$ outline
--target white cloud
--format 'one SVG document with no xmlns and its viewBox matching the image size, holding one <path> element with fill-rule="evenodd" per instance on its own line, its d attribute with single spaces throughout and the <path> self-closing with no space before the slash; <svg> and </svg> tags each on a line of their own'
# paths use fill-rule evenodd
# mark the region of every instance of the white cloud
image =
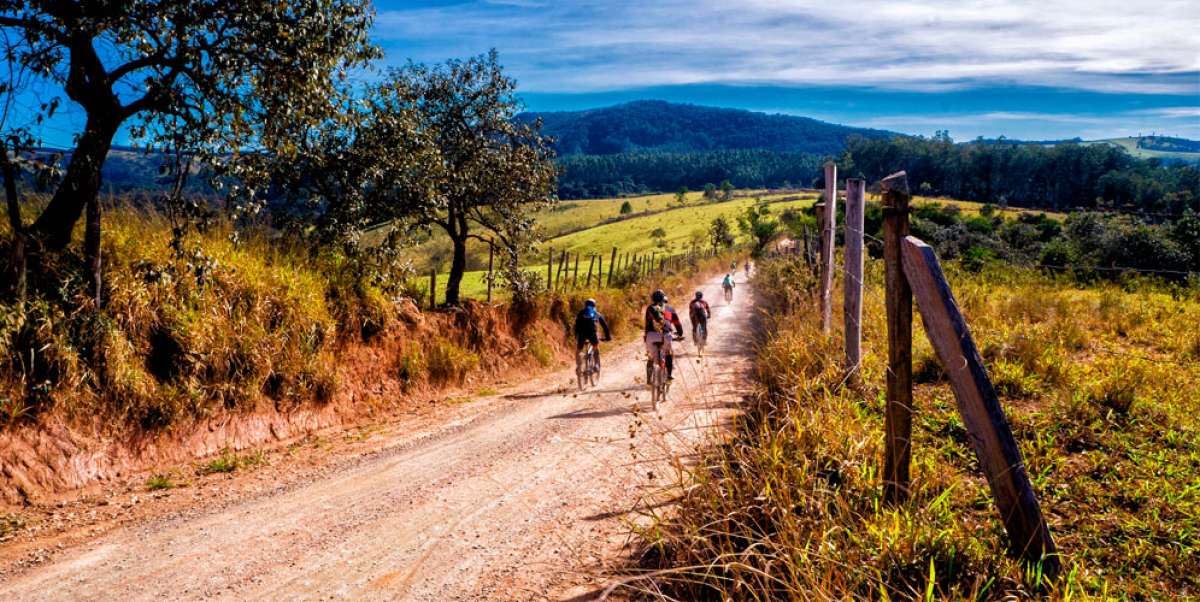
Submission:
<svg viewBox="0 0 1200 602">
<path fill-rule="evenodd" d="M 990 0 L 936 0 L 919 4 L 872 0 L 847 0 L 836 3 L 812 0 L 752 0 L 734 3 L 717 0 L 669 0 L 657 2 L 595 2 L 563 0 L 538 6 L 524 0 L 500 1 L 408 10 L 381 10 L 376 34 L 394 42 L 395 59 L 436 60 L 495 47 L 527 91 L 578 91 L 689 83 L 759 83 L 894 86 L 911 88 L 956 86 L 966 82 L 991 81 L 1127 92 L 1195 94 L 1200 102 L 1200 12 L 1194 0 L 1168 0 L 1151 4 L 1114 0 L 1052 0 L 1009 2 Z"/>
</svg>

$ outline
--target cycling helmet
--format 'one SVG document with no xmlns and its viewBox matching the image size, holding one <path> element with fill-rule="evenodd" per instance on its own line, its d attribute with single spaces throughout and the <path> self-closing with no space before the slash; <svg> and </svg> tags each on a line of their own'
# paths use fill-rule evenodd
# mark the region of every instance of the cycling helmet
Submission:
<svg viewBox="0 0 1200 602">
<path fill-rule="evenodd" d="M 667 301 L 667 295 L 663 290 L 659 289 L 653 292 L 651 296 L 652 303 L 663 303 Z"/>
<path fill-rule="evenodd" d="M 703 295 L 703 292 L 701 291 L 696 291 L 695 295 L 695 299 L 702 299 Z"/>
<path fill-rule="evenodd" d="M 596 307 L 596 301 L 590 298 L 585 301 L 585 307 L 593 308 Z"/>
</svg>

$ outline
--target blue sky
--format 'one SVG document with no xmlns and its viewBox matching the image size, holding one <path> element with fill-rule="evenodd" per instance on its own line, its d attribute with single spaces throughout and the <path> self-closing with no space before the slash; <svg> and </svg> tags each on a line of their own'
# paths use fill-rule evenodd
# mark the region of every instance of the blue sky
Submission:
<svg viewBox="0 0 1200 602">
<path fill-rule="evenodd" d="M 810 116 L 828 121 L 926 135 L 947 128 L 956 140 L 1004 135 L 1019 139 L 1098 138 L 1155 133 L 1200 139 L 1200 4 L 1197 0 L 1043 0 L 1011 2 L 992 0 L 930 0 L 918 3 L 886 0 L 621 0 L 377 0 L 374 38 L 384 49 L 389 66 L 409 61 L 436 62 L 497 50 L 530 110 L 572 110 L 599 107 L 637 99 L 655 99 Z M 38 128 L 47 146 L 65 146 L 82 126 L 82 112 L 67 101 L 55 118 Z M 21 99 L 30 107 L 61 91 Z M 123 132 L 116 143 L 129 142 Z"/>
<path fill-rule="evenodd" d="M 647 98 L 811 116 L 825 120 L 927 135 L 945 128 L 958 140 L 979 136 L 1042 139 L 1080 136 L 1089 139 L 1157 132 L 1200 139 L 1200 5 L 1193 1 L 1048 0 L 1021 2 L 934 0 L 915 4 L 876 0 L 811 1 L 807 0 L 680 0 L 625 2 L 558 0 L 380 0 L 375 34 L 393 65 L 409 59 L 431 62 L 497 50 L 531 110 L 573 110 Z"/>
</svg>

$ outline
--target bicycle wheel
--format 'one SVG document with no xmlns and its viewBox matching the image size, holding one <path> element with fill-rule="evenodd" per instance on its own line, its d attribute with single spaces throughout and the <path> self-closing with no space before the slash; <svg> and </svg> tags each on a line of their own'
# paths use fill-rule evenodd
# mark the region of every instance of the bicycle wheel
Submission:
<svg viewBox="0 0 1200 602">
<path fill-rule="evenodd" d="M 600 369 L 599 365 L 597 361 L 596 352 L 594 348 L 589 350 L 587 368 L 588 379 L 590 386 L 595 387 L 597 383 Z"/>
<path fill-rule="evenodd" d="M 698 354 L 702 354 L 706 345 L 707 335 L 707 330 L 705 325 L 702 323 L 697 326 L 695 337 L 695 343 Z"/>
<path fill-rule="evenodd" d="M 586 350 L 582 350 L 577 353 L 576 369 L 578 389 L 582 391 L 585 387 L 585 379 L 587 376 L 585 371 L 588 358 Z"/>
</svg>

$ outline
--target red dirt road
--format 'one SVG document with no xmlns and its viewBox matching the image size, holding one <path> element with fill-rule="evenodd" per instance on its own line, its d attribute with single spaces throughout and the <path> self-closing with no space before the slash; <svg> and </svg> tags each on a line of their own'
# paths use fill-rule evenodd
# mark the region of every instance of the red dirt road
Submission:
<svg viewBox="0 0 1200 602">
<path fill-rule="evenodd" d="M 744 282 L 732 304 L 725 304 L 716 278 L 704 288 L 713 308 L 709 349 L 698 359 L 689 340 L 684 343 L 669 401 L 654 412 L 650 410 L 640 343 L 606 349 L 600 386 L 584 393 L 575 393 L 573 370 L 531 382 L 497 396 L 478 400 L 419 440 L 397 436 L 371 456 L 303 482 L 218 508 L 199 508 L 170 517 L 136 522 L 77 545 L 0 582 L 0 599 L 11 600 L 287 599 L 520 600 L 588 599 L 611 583 L 625 553 L 631 525 L 658 508 L 660 486 L 668 484 L 696 447 L 712 440 L 746 393 L 749 367 L 748 322 L 752 309 Z"/>
</svg>

